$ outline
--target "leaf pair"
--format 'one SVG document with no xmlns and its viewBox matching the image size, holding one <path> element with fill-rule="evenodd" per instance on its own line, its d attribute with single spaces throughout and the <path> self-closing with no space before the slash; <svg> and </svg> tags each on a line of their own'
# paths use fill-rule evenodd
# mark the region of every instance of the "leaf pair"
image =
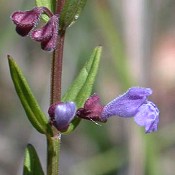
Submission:
<svg viewBox="0 0 175 175">
<path fill-rule="evenodd" d="M 52 130 L 50 125 L 48 123 L 48 119 L 45 115 L 41 109 L 30 88 L 22 72 L 14 60 L 9 56 L 8 56 L 10 71 L 13 82 L 17 93 L 25 111 L 28 118 L 31 123 L 38 132 L 48 135 L 53 136 Z M 83 68 L 82 69 L 77 77 L 62 99 L 62 101 L 74 101 L 77 105 L 78 108 L 82 106 L 85 101 L 91 94 L 91 93 L 97 72 L 99 64 L 102 48 L 100 47 L 96 47 L 98 48 L 95 48 L 90 58 Z M 78 124 L 80 120 L 81 119 L 74 119 L 69 128 L 69 132 L 73 130 Z"/>
<path fill-rule="evenodd" d="M 35 129 L 39 132 L 48 136 L 48 137 L 52 137 L 53 135 L 52 129 L 48 122 L 48 118 L 45 115 L 41 109 L 30 88 L 22 72 L 14 60 L 9 56 L 8 57 L 9 64 L 11 76 L 17 93 L 28 118 L 31 123 Z M 79 74 L 66 93 L 63 97 L 61 101 L 74 101 L 77 105 L 77 107 L 82 107 L 87 98 L 91 95 L 93 86 L 96 76 L 99 64 L 102 48 L 97 46 L 94 50 L 90 58 L 82 69 Z M 35 150 L 32 145 L 27 145 L 25 153 L 24 166 L 23 175 L 44 175 L 39 159 Z M 81 119 L 77 118 L 72 121 L 66 133 L 66 134 L 72 132 L 78 125 Z"/>
</svg>

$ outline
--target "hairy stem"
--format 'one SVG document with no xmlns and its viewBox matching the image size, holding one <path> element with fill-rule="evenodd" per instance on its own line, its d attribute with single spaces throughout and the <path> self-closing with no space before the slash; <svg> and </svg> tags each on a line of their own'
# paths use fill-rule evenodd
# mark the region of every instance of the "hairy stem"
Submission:
<svg viewBox="0 0 175 175">
<path fill-rule="evenodd" d="M 47 163 L 48 161 L 47 168 L 47 175 L 58 175 L 59 171 L 59 160 L 60 144 L 60 137 L 47 137 Z"/>
<path fill-rule="evenodd" d="M 57 46 L 53 54 L 52 60 L 51 71 L 51 76 L 50 95 L 50 104 L 61 101 L 61 89 L 62 71 L 63 53 L 64 45 L 65 31 L 60 30 L 58 34 L 57 45 Z M 61 135 L 59 132 L 57 136 L 49 137 L 48 135 L 47 140 L 47 175 L 58 175 L 59 173 L 59 161 L 60 147 Z M 61 12 L 65 3 L 65 0 L 56 0 L 56 14 L 60 15 Z"/>
<path fill-rule="evenodd" d="M 56 102 L 61 101 L 61 85 L 62 71 L 62 67 L 63 53 L 64 45 L 65 31 L 60 30 L 58 34 L 57 45 L 57 46 L 53 54 L 52 62 L 51 75 L 51 88 L 50 99 L 50 103 L 52 104 Z M 59 14 L 59 16 L 61 12 L 65 3 L 65 0 L 57 0 L 56 3 L 56 14 Z"/>
<path fill-rule="evenodd" d="M 51 79 L 51 92 L 50 103 L 52 104 L 56 102 L 61 101 L 61 86 L 62 70 L 62 66 L 63 54 L 64 42 L 65 32 L 62 32 L 62 33 L 58 35 L 58 40 L 57 47 L 53 54 L 52 62 Z"/>
</svg>

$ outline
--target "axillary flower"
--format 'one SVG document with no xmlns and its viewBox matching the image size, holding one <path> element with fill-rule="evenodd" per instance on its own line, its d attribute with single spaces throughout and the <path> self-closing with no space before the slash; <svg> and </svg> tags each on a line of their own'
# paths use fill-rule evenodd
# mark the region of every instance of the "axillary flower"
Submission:
<svg viewBox="0 0 175 175">
<path fill-rule="evenodd" d="M 145 133 L 150 133 L 156 131 L 157 131 L 158 127 L 159 119 L 159 111 L 155 104 L 150 101 L 146 98 L 152 94 L 152 90 L 150 88 L 132 87 L 127 92 L 111 101 L 107 105 L 103 106 L 100 104 L 99 99 L 100 98 L 95 95 L 91 96 L 85 103 L 84 107 L 77 110 L 77 116 L 81 118 L 96 121 L 103 122 L 107 121 L 107 119 L 113 116 L 117 116 L 121 117 L 126 118 L 134 117 L 135 122 L 140 126 L 146 127 L 145 128 Z"/>
<path fill-rule="evenodd" d="M 146 98 L 152 94 L 152 90 L 149 88 L 136 87 L 132 87 L 126 92 L 118 97 L 114 99 L 105 106 L 101 105 L 99 95 L 94 94 L 88 98 L 85 102 L 84 107 L 76 109 L 76 104 L 73 102 L 61 102 L 51 105 L 48 112 L 50 117 L 50 123 L 55 126 L 58 130 L 62 132 L 67 130 L 72 120 L 76 117 L 96 122 L 106 122 L 109 118 L 113 116 L 117 116 L 125 118 L 129 118 L 133 117 L 135 122 L 140 126 L 145 127 L 145 133 L 149 133 L 154 132 L 158 130 L 159 116 L 159 111 L 155 104 Z"/>
</svg>

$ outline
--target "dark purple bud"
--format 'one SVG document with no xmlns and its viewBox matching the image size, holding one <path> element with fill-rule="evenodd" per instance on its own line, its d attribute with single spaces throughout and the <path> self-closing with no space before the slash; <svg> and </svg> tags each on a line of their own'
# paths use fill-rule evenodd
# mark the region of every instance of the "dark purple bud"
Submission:
<svg viewBox="0 0 175 175">
<path fill-rule="evenodd" d="M 107 119 L 112 116 L 117 116 L 126 118 L 130 117 L 134 117 L 135 122 L 140 126 L 144 126 L 145 128 L 145 132 L 148 133 L 152 132 L 157 131 L 157 129 L 159 121 L 159 111 L 155 104 L 147 100 L 147 97 L 152 94 L 152 90 L 150 88 L 146 88 L 134 87 L 129 89 L 126 93 L 116 98 L 107 104 L 103 109 L 101 118 L 103 119 Z"/>
<path fill-rule="evenodd" d="M 50 107 L 48 111 L 50 118 L 51 125 L 52 123 L 57 129 L 58 130 L 62 132 L 66 131 L 67 130 L 70 123 L 73 119 L 75 116 L 76 110 L 76 106 L 74 102 L 64 102 L 66 103 L 60 102 L 61 103 L 54 104 Z"/>
<path fill-rule="evenodd" d="M 41 46 L 43 50 L 49 51 L 53 51 L 56 47 L 58 32 L 58 17 L 57 15 L 53 15 L 49 20 L 43 27 L 32 31 L 30 35 L 32 39 L 36 41 L 41 42 Z"/>
<path fill-rule="evenodd" d="M 85 103 L 83 108 L 79 108 L 77 111 L 76 115 L 80 118 L 81 118 L 94 121 L 106 122 L 106 119 L 103 120 L 100 118 L 102 113 L 103 107 L 100 103 L 100 101 L 99 96 L 98 96 L 95 94 L 93 95 L 87 99 Z"/>
<path fill-rule="evenodd" d="M 11 16 L 11 20 L 16 24 L 16 30 L 19 35 L 24 36 L 28 35 L 31 30 L 35 27 L 38 22 L 40 17 L 43 12 L 43 8 L 41 7 L 36 7 L 31 10 L 29 11 L 18 11 L 14 12 Z"/>
</svg>

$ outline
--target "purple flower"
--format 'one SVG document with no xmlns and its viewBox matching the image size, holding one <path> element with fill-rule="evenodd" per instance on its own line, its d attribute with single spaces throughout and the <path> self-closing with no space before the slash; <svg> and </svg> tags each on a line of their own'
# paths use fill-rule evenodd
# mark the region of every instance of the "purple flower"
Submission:
<svg viewBox="0 0 175 175">
<path fill-rule="evenodd" d="M 129 117 L 134 117 L 135 122 L 140 126 L 144 126 L 145 128 L 145 132 L 148 133 L 152 132 L 157 131 L 157 127 L 159 122 L 159 111 L 155 104 L 147 100 L 147 97 L 152 94 L 152 90 L 150 88 L 146 88 L 134 87 L 132 88 L 131 88 L 125 93 L 117 98 L 116 98 L 110 102 L 105 106 L 104 107 L 101 115 L 101 119 L 103 120 L 107 119 L 112 116 L 116 116 L 128 118 Z"/>
<path fill-rule="evenodd" d="M 76 106 L 74 102 L 64 102 L 66 103 L 61 102 L 56 104 L 51 105 L 51 106 L 48 111 L 50 118 L 50 123 L 56 127 L 57 129 L 58 130 L 62 132 L 66 131 L 70 123 L 73 119 L 75 116 L 76 110 Z"/>
<path fill-rule="evenodd" d="M 41 43 L 41 48 L 44 50 L 49 51 L 53 51 L 56 47 L 57 40 L 58 34 L 58 25 L 59 19 L 57 14 L 54 15 L 48 8 L 44 7 L 36 7 L 29 11 L 18 11 L 14 12 L 11 16 L 12 21 L 16 24 L 16 30 L 19 35 L 24 36 L 30 35 L 32 39 Z M 45 14 L 50 18 L 48 22 L 41 28 L 37 29 L 34 30 L 40 18 L 41 14 Z"/>
<path fill-rule="evenodd" d="M 43 12 L 43 8 L 41 7 L 36 7 L 31 10 L 27 11 L 18 11 L 14 12 L 11 16 L 11 20 L 13 21 L 16 26 L 16 30 L 19 35 L 24 36 L 28 35 L 31 30 L 35 27 L 38 22 L 40 17 Z"/>
</svg>

